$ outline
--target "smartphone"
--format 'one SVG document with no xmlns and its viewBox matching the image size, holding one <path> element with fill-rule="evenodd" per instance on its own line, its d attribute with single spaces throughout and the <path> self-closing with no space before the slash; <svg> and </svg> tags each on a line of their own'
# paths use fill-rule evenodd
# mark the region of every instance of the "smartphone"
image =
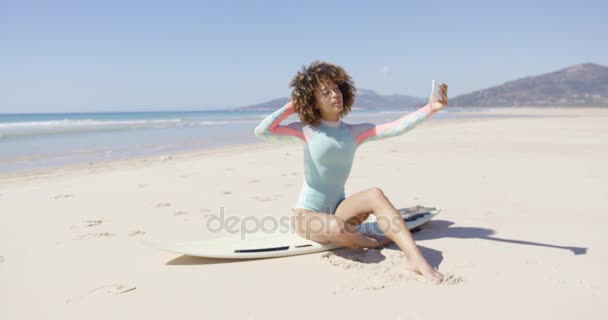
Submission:
<svg viewBox="0 0 608 320">
<path fill-rule="evenodd" d="M 433 80 L 432 81 L 432 89 L 431 96 L 432 96 L 439 100 L 441 99 L 440 89 L 440 85 L 443 83 L 441 81 Z"/>
</svg>

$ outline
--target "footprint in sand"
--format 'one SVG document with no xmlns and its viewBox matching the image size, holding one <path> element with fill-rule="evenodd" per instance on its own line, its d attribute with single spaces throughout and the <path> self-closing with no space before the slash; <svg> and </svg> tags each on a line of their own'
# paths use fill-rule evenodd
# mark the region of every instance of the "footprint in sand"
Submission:
<svg viewBox="0 0 608 320">
<path fill-rule="evenodd" d="M 88 220 L 87 222 L 86 220 L 84 226 L 87 227 L 91 227 L 99 225 L 104 222 L 102 221 L 104 220 Z"/>
<path fill-rule="evenodd" d="M 5 260 L 4 256 L 0 256 L 0 263 L 3 263 Z"/>
<path fill-rule="evenodd" d="M 280 198 L 284 197 L 283 195 L 275 194 L 271 196 L 257 196 L 253 198 L 257 201 L 264 202 L 268 202 L 280 199 Z"/>
<path fill-rule="evenodd" d="M 207 213 L 207 212 L 211 212 L 211 209 L 203 208 L 202 210 L 201 208 L 201 213 L 203 213 L 203 217 L 200 219 L 204 220 L 212 218 L 210 217 L 215 217 L 215 215 L 211 213 Z"/>
<path fill-rule="evenodd" d="M 176 211 L 172 214 L 175 216 L 178 216 L 187 214 L 187 212 L 183 211 Z"/>
<path fill-rule="evenodd" d="M 171 203 L 158 203 L 154 206 L 157 208 L 167 207 L 171 205 Z"/>
<path fill-rule="evenodd" d="M 134 231 L 129 234 L 129 236 L 135 236 L 144 235 L 145 233 L 144 231 L 138 230 L 136 231 Z"/>
<path fill-rule="evenodd" d="M 56 199 L 68 198 L 73 197 L 73 195 L 71 194 L 59 194 L 61 195 L 57 195 L 53 198 Z"/>
<path fill-rule="evenodd" d="M 105 232 L 104 232 L 102 233 L 88 233 L 83 235 L 77 236 L 79 237 L 74 238 L 74 240 L 84 240 L 98 238 L 103 238 L 112 237 L 115 235 L 113 234 Z"/>
<path fill-rule="evenodd" d="M 231 195 L 232 193 L 232 191 L 224 191 L 223 194 L 226 195 Z"/>
<path fill-rule="evenodd" d="M 115 284 L 111 285 L 107 285 L 96 288 L 89 291 L 74 298 L 65 300 L 67 304 L 81 299 L 90 294 L 98 293 L 111 294 L 117 295 L 122 294 L 136 290 L 135 286 L 126 285 L 122 284 Z"/>
<path fill-rule="evenodd" d="M 212 211 L 213 210 L 206 208 L 204 208 L 199 211 L 204 214 L 202 218 L 201 216 L 201 219 L 204 220 L 214 216 L 213 214 L 207 214 L 207 213 Z"/>
<path fill-rule="evenodd" d="M 136 288 L 135 286 L 130 286 L 122 284 L 118 284 L 116 285 L 112 285 L 107 291 L 106 289 L 106 293 L 113 294 L 123 294 L 137 289 Z"/>
<path fill-rule="evenodd" d="M 464 280 L 462 277 L 454 275 L 450 273 L 444 273 L 444 277 L 440 284 L 445 285 L 455 285 L 463 282 Z"/>
<path fill-rule="evenodd" d="M 103 223 L 103 220 L 85 220 L 81 225 L 75 226 L 70 227 L 70 229 L 83 228 L 85 228 L 97 226 Z"/>
</svg>

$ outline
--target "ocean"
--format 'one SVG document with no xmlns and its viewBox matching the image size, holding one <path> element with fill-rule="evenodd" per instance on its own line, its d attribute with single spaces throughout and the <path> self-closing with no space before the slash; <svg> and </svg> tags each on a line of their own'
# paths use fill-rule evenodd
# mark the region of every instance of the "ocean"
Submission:
<svg viewBox="0 0 608 320">
<path fill-rule="evenodd" d="M 59 167 L 64 165 L 124 159 L 156 155 L 165 155 L 177 152 L 201 150 L 231 145 L 252 143 L 262 141 L 253 134 L 254 129 L 270 111 L 243 111 L 221 110 L 215 111 L 86 113 L 10 114 L 0 114 L 0 173 Z M 365 122 L 381 123 L 394 120 L 415 109 L 392 110 L 354 110 L 343 120 L 350 123 Z M 444 110 L 433 117 L 439 118 L 461 117 L 467 114 L 461 110 Z M 299 121 L 293 114 L 283 122 Z"/>
</svg>

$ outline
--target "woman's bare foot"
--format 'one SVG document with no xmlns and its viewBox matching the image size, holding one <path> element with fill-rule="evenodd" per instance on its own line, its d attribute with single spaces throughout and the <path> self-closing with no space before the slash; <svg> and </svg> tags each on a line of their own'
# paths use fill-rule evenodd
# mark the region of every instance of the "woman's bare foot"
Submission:
<svg viewBox="0 0 608 320">
<path fill-rule="evenodd" d="M 414 259 L 406 261 L 406 270 L 412 271 L 422 275 L 427 279 L 435 283 L 440 283 L 443 279 L 443 274 L 431 267 L 425 259 L 423 258 L 419 259 Z"/>
</svg>

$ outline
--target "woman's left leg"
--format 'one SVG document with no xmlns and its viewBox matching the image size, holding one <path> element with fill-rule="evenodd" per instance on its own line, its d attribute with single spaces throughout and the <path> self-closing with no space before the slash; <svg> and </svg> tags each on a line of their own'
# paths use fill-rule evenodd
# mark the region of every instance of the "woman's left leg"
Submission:
<svg viewBox="0 0 608 320">
<path fill-rule="evenodd" d="M 407 269 L 419 273 L 428 278 L 434 281 L 440 281 L 443 277 L 443 275 L 431 267 L 421 253 L 414 241 L 410 232 L 398 211 L 386 197 L 380 188 L 372 188 L 352 195 L 343 200 L 338 206 L 336 210 L 335 215 L 341 218 L 348 224 L 353 225 L 362 223 L 372 212 L 377 218 L 379 227 L 385 236 L 397 244 L 402 250 L 408 258 Z"/>
</svg>

